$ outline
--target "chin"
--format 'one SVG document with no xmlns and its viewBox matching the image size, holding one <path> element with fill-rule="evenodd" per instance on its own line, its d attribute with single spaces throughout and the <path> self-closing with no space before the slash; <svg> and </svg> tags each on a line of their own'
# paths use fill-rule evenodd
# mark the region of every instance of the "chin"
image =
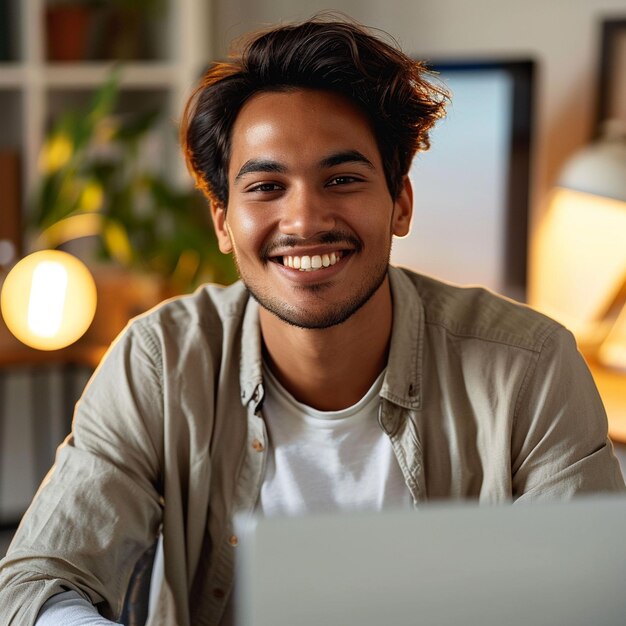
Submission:
<svg viewBox="0 0 626 626">
<path fill-rule="evenodd" d="M 274 297 L 261 295 L 247 285 L 246 286 L 252 297 L 264 308 L 283 322 L 298 328 L 314 330 L 321 330 L 340 325 L 347 321 L 367 304 L 383 282 L 386 275 L 386 271 L 379 281 L 371 285 L 369 290 L 358 294 L 346 301 L 332 305 L 325 306 L 322 310 L 315 312 L 312 308 L 296 307 Z"/>
</svg>

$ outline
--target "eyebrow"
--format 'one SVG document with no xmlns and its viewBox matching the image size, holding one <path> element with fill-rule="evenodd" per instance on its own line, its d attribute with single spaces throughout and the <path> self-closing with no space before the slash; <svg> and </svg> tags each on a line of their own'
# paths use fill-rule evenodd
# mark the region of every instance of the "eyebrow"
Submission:
<svg viewBox="0 0 626 626">
<path fill-rule="evenodd" d="M 250 173 L 259 172 L 286 173 L 287 169 L 285 166 L 275 161 L 267 159 L 250 159 L 242 166 L 235 177 L 235 181 L 240 180 L 245 175 Z"/>
<path fill-rule="evenodd" d="M 363 154 L 356 150 L 347 150 L 332 154 L 321 160 L 320 164 L 321 168 L 328 168 L 347 163 L 359 163 L 364 164 L 371 169 L 375 169 L 371 161 L 364 156 Z"/>
<path fill-rule="evenodd" d="M 250 173 L 266 172 L 267 173 L 287 173 L 287 167 L 279 162 L 268 159 L 257 158 L 246 161 L 240 169 L 235 177 L 235 182 L 239 181 L 241 178 Z M 371 169 L 375 169 L 374 164 L 357 150 L 347 150 L 334 153 L 322 159 L 319 164 L 321 169 L 329 168 L 347 163 L 360 163 L 365 165 Z"/>
</svg>

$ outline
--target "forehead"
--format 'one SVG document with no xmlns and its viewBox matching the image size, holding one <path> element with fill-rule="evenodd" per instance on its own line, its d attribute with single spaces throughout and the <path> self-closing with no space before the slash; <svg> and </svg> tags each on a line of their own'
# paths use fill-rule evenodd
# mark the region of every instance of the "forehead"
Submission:
<svg viewBox="0 0 626 626">
<path fill-rule="evenodd" d="M 348 99 L 340 94 L 320 90 L 299 89 L 279 92 L 262 92 L 249 99 L 240 110 L 232 129 L 229 174 L 240 167 L 246 160 L 253 158 L 264 158 L 277 160 L 289 166 L 311 164 L 336 151 L 356 150 L 362 153 L 376 165 L 380 165 L 380 156 L 372 126 L 366 114 Z"/>
</svg>

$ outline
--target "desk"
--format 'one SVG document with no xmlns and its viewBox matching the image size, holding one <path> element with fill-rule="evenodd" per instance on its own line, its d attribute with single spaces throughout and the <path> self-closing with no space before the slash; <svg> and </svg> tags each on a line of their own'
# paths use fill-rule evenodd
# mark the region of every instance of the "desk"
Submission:
<svg viewBox="0 0 626 626">
<path fill-rule="evenodd" d="M 83 365 L 95 369 L 107 349 L 107 344 L 93 342 L 88 339 L 82 340 L 66 348 L 52 351 L 40 351 L 26 346 L 13 337 L 0 319 L 0 370 L 5 370 L 10 368 L 49 365 Z"/>
</svg>

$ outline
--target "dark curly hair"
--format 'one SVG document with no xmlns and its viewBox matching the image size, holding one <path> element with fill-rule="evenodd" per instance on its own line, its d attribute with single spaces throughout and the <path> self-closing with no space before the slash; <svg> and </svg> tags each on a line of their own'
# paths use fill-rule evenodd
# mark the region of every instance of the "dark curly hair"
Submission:
<svg viewBox="0 0 626 626">
<path fill-rule="evenodd" d="M 387 43 L 364 27 L 348 20 L 327 19 L 318 16 L 301 23 L 278 26 L 246 38 L 240 45 L 240 52 L 231 54 L 229 61 L 211 64 L 185 108 L 181 129 L 181 141 L 187 164 L 198 186 L 212 202 L 226 209 L 228 201 L 228 170 L 232 126 L 243 104 L 258 92 L 281 91 L 302 88 L 329 90 L 341 94 L 359 106 L 370 119 L 381 155 L 390 194 L 395 200 L 401 192 L 403 177 L 407 174 L 414 154 L 429 147 L 429 130 L 444 114 L 448 92 L 432 80 L 423 64 L 403 54 L 395 42 Z"/>
</svg>

